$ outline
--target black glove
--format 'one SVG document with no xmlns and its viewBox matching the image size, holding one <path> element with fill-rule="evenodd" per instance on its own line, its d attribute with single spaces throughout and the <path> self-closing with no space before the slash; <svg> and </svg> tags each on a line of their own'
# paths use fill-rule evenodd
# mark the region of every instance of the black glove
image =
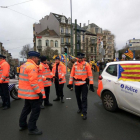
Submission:
<svg viewBox="0 0 140 140">
<path fill-rule="evenodd" d="M 72 84 L 68 84 L 67 86 L 70 90 L 73 86 Z"/>
<path fill-rule="evenodd" d="M 58 78 L 55 76 L 53 76 L 53 78 Z"/>
<path fill-rule="evenodd" d="M 91 83 L 89 89 L 90 90 L 93 92 L 94 92 L 94 87 Z"/>
<path fill-rule="evenodd" d="M 39 99 L 42 99 L 43 97 L 42 93 L 37 93 L 39 97 Z"/>
<path fill-rule="evenodd" d="M 53 78 L 51 78 L 51 82 L 53 82 Z"/>
<path fill-rule="evenodd" d="M 46 80 L 51 81 L 51 78 L 46 78 Z"/>
<path fill-rule="evenodd" d="M 62 81 L 62 78 L 60 78 L 59 81 Z"/>
</svg>

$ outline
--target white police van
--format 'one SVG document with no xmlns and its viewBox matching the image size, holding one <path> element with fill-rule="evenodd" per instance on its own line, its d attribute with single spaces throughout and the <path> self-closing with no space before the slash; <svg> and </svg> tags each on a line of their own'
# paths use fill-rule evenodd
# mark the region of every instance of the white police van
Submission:
<svg viewBox="0 0 140 140">
<path fill-rule="evenodd" d="M 140 79 L 140 61 L 119 61 L 117 62 L 112 62 L 107 64 L 100 77 L 99 75 L 99 77 L 97 93 L 98 95 L 102 100 L 103 105 L 105 109 L 109 111 L 114 111 L 118 109 L 116 108 L 120 108 L 127 111 L 137 115 L 140 116 L 140 82 L 136 81 L 131 81 L 119 80 L 119 74 L 120 72 L 118 67 L 121 65 L 124 65 L 127 72 L 123 72 L 126 74 L 128 74 L 129 75 L 122 78 L 136 77 L 134 78 L 139 79 Z M 135 69 L 133 68 L 134 66 L 132 65 L 136 65 Z M 130 67 L 127 67 L 127 63 L 129 66 Z M 134 73 L 130 71 L 133 70 L 134 72 Z M 130 65 L 130 63 L 131 64 L 131 68 Z"/>
</svg>

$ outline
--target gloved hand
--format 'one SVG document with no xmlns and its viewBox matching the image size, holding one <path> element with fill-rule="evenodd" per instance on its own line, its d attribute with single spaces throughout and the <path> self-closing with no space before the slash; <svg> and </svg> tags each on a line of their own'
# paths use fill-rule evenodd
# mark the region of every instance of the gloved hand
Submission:
<svg viewBox="0 0 140 140">
<path fill-rule="evenodd" d="M 51 78 L 46 78 L 46 80 L 51 81 Z"/>
<path fill-rule="evenodd" d="M 60 78 L 59 81 L 62 81 L 62 78 Z"/>
<path fill-rule="evenodd" d="M 67 86 L 70 90 L 73 86 L 72 84 L 68 84 Z"/>
<path fill-rule="evenodd" d="M 53 82 L 53 78 L 51 78 L 51 82 Z"/>
<path fill-rule="evenodd" d="M 90 89 L 93 93 L 95 91 L 94 88 L 93 84 L 90 84 L 89 91 Z"/>
<path fill-rule="evenodd" d="M 42 99 L 43 97 L 42 93 L 37 93 L 39 97 L 39 99 Z"/>
<path fill-rule="evenodd" d="M 53 78 L 58 78 L 55 76 L 53 76 Z"/>
</svg>

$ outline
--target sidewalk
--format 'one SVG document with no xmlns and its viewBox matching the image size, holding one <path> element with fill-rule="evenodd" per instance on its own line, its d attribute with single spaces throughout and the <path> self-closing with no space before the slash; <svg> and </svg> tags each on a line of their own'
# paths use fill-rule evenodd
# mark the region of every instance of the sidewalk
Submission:
<svg viewBox="0 0 140 140">
<path fill-rule="evenodd" d="M 97 89 L 98 85 L 98 80 L 99 72 L 95 72 L 93 73 L 94 83 L 94 87 L 96 87 Z M 68 83 L 70 75 L 70 74 L 69 72 L 67 76 L 66 74 L 66 79 Z"/>
</svg>

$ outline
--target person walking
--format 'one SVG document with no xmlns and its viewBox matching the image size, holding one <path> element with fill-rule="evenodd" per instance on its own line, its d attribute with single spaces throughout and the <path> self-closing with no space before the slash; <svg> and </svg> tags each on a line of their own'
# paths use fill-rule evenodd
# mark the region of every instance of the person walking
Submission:
<svg viewBox="0 0 140 140">
<path fill-rule="evenodd" d="M 88 83 L 89 85 L 90 83 L 89 88 L 93 93 L 94 91 L 93 80 L 93 76 L 90 65 L 82 59 L 84 55 L 80 54 L 77 56 L 78 60 L 73 66 L 72 69 L 70 76 L 69 83 L 67 86 L 69 88 L 71 88 L 73 83 L 73 79 L 75 83 L 75 92 L 78 106 L 79 110 L 78 109 L 77 113 L 83 113 L 80 115 L 84 118 L 82 119 L 85 120 L 87 119 L 87 103 L 88 87 Z M 81 100 L 81 96 L 82 94 L 82 98 Z"/>
<path fill-rule="evenodd" d="M 3 102 L 2 105 L 3 110 L 6 110 L 10 108 L 10 98 L 8 86 L 9 80 L 10 66 L 6 60 L 5 61 L 6 57 L 2 55 L 0 55 L 0 87 L 2 102 Z"/>
<path fill-rule="evenodd" d="M 65 75 L 66 73 L 66 67 L 61 61 L 60 63 L 60 58 L 58 55 L 55 59 L 55 63 L 53 67 L 52 72 L 53 73 L 55 86 L 57 98 L 52 101 L 60 101 L 60 97 L 61 99 L 61 103 L 64 103 L 63 97 L 64 97 L 63 91 L 64 83 L 66 83 Z"/>
<path fill-rule="evenodd" d="M 76 58 L 72 58 L 69 62 L 68 66 L 70 70 L 70 73 L 75 62 L 74 59 Z M 73 88 L 73 85 L 72 88 L 70 89 L 72 92 Z"/>
<path fill-rule="evenodd" d="M 40 58 L 41 62 L 39 66 L 41 71 L 42 71 L 43 79 L 44 88 L 46 97 L 44 100 L 44 106 L 42 104 L 41 108 L 43 109 L 44 107 L 45 106 L 52 106 L 53 104 L 49 102 L 50 87 L 51 85 L 52 87 L 52 83 L 53 75 L 48 64 L 47 65 L 48 60 L 47 62 L 47 57 L 45 56 L 41 56 Z M 43 99 L 42 102 L 43 104 Z"/>
<path fill-rule="evenodd" d="M 39 53 L 34 51 L 33 51 L 28 52 L 29 59 L 28 57 L 27 62 L 22 65 L 20 70 L 19 81 L 18 97 L 24 99 L 25 99 L 24 107 L 23 108 L 19 121 L 20 131 L 24 130 L 28 128 L 29 130 L 29 135 L 41 135 L 42 133 L 43 132 L 37 129 L 36 123 L 39 117 L 41 108 L 40 107 L 42 100 L 42 98 L 45 98 L 45 94 L 44 89 L 42 85 L 42 74 L 41 76 L 39 72 L 39 68 L 38 64 L 40 55 Z M 27 116 L 30 112 L 31 114 L 28 123 L 28 127 L 27 124 Z"/>
</svg>

